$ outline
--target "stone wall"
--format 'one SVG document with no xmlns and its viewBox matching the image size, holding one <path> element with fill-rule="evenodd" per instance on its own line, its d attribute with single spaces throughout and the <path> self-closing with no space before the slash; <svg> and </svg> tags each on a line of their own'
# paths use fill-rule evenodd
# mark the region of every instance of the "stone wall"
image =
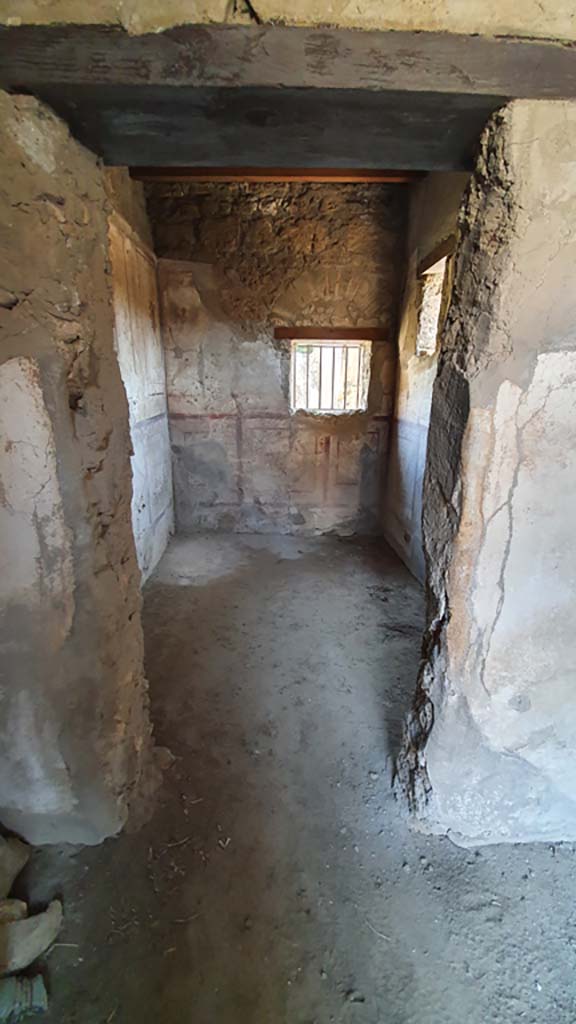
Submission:
<svg viewBox="0 0 576 1024">
<path fill-rule="evenodd" d="M 371 531 L 378 527 L 394 380 L 394 345 L 398 288 L 402 270 L 407 187 L 401 186 L 290 184 L 266 185 L 150 184 L 147 201 L 159 257 L 171 435 L 174 457 L 176 521 L 179 529 L 214 528 L 257 531 Z M 389 340 L 374 342 L 368 412 L 335 416 L 289 413 L 290 342 L 274 340 L 274 325 L 383 328 Z"/>
<path fill-rule="evenodd" d="M 109 201 L 125 233 L 142 248 L 153 253 L 153 242 L 150 224 L 148 218 L 143 184 L 132 179 L 126 167 L 117 167 L 109 166 L 104 169 L 104 183 Z"/>
<path fill-rule="evenodd" d="M 387 539 L 416 577 L 424 582 L 425 568 L 422 534 L 422 490 L 426 458 L 432 389 L 437 369 L 439 345 L 433 354 L 417 354 L 419 287 L 417 267 L 457 231 L 458 212 L 469 175 L 461 173 L 437 173 L 428 175 L 413 191 L 410 206 L 407 267 L 398 338 L 398 369 L 394 419 L 391 437 L 385 501 L 384 528 Z"/>
<path fill-rule="evenodd" d="M 142 660 L 139 575 L 131 526 L 128 409 L 114 349 L 112 302 L 107 240 L 108 206 L 102 172 L 95 158 L 71 139 L 63 123 L 33 98 L 0 95 L 3 172 L 0 188 L 1 260 L 0 319 L 0 414 L 2 425 L 0 531 L 1 550 L 0 595 L 3 682 L 0 691 L 0 821 L 32 841 L 95 842 L 121 828 L 132 800 L 147 785 L 151 743 Z"/>
<path fill-rule="evenodd" d="M 131 459 L 132 477 L 132 522 L 138 560 L 144 582 L 148 577 L 161 557 L 173 528 L 173 494 L 170 443 L 168 425 L 164 355 L 160 327 L 160 318 L 155 257 L 123 217 L 116 212 L 110 222 L 110 252 L 113 284 L 116 346 L 121 374 L 128 400 L 132 449 Z"/>
<path fill-rule="evenodd" d="M 228 0 L 100 0 L 96 5 L 74 0 L 3 0 L 0 9 L 0 21 L 16 23 L 95 23 L 122 24 L 132 33 L 152 32 L 178 25 L 197 22 L 261 22 L 274 21 L 297 25 L 332 25 L 364 29 L 411 30 L 569 39 L 576 40 L 576 14 L 570 0 L 532 0 L 522 5 L 509 0 L 488 3 L 471 0 L 446 0 L 441 5 L 420 0 L 392 0 L 384 5 L 381 0 L 365 0 L 355 5 L 346 0 L 257 0 L 249 5 L 243 0 L 233 4 Z"/>
<path fill-rule="evenodd" d="M 429 574 L 430 617 L 423 668 L 399 766 L 398 784 L 420 816 L 423 828 L 449 833 L 459 843 L 576 839 L 576 704 L 574 700 L 574 637 L 576 633 L 576 548 L 573 542 L 576 497 L 576 103 L 522 101 L 509 105 L 489 123 L 463 211 L 453 293 L 433 397 L 425 490 L 424 535 Z"/>
</svg>

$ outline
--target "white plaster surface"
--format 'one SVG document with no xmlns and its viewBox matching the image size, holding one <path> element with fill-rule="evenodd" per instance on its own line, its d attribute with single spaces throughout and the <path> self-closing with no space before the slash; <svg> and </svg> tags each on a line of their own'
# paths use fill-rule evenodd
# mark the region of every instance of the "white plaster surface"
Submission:
<svg viewBox="0 0 576 1024">
<path fill-rule="evenodd" d="M 461 173 L 435 173 L 429 175 L 415 190 L 411 200 L 406 281 L 400 318 L 398 341 L 398 367 L 393 428 L 391 434 L 383 522 L 386 537 L 414 575 L 423 582 L 426 577 L 422 535 L 422 492 L 426 458 L 432 389 L 436 375 L 441 339 L 435 352 L 429 355 L 416 355 L 418 321 L 419 287 L 417 272 L 419 262 L 426 259 L 439 245 L 456 232 L 459 207 L 469 175 Z"/>
<path fill-rule="evenodd" d="M 140 582 L 130 518 L 131 489 L 128 408 L 114 348 L 112 298 L 108 258 L 108 204 L 103 172 L 95 157 L 74 141 L 61 121 L 33 97 L 0 95 L 0 146 L 4 158 L 0 202 L 0 425 L 2 433 L 0 523 L 2 554 L 0 625 L 1 664 L 0 701 L 0 821 L 32 842 L 97 842 L 122 828 L 135 796 L 147 790 L 152 760 L 140 620 Z"/>
<path fill-rule="evenodd" d="M 314 0 L 257 0 L 253 7 L 262 21 L 274 20 L 295 25 L 335 25 L 352 28 L 433 31 L 495 35 L 518 35 L 576 40 L 576 14 L 570 0 L 527 0 L 521 5 L 509 0 L 446 0 L 441 5 L 433 0 L 391 0 L 385 4 L 378 0 Z M 1 0 L 0 19 L 11 24 L 61 22 L 122 24 L 132 33 L 156 31 L 176 25 L 197 22 L 250 21 L 249 10 L 241 5 L 233 6 L 226 0 L 100 0 L 90 5 L 78 0 Z"/>
<path fill-rule="evenodd" d="M 110 225 L 111 256 L 114 294 L 115 340 L 120 369 L 128 401 L 132 450 L 132 522 L 139 565 L 145 582 L 161 557 L 173 528 L 173 502 L 170 442 L 168 429 L 164 353 L 161 337 L 155 262 L 152 255 L 134 241 L 117 217 Z"/>
<path fill-rule="evenodd" d="M 73 605 L 74 582 L 68 531 L 65 524 L 58 480 L 54 435 L 42 394 L 37 363 L 28 357 L 11 358 L 0 366 L 0 511 L 0 608 L 14 601 L 44 610 L 59 621 L 59 642 L 70 627 Z"/>
<path fill-rule="evenodd" d="M 36 620 L 35 636 L 19 636 L 14 618 L 14 629 L 0 641 L 0 659 L 6 669 L 18 648 L 29 657 L 34 643 L 41 644 L 47 656 L 61 648 L 71 625 L 74 608 L 74 578 L 68 531 L 65 522 L 58 480 L 54 436 L 41 389 L 38 364 L 30 358 L 15 357 L 0 366 L 0 615 L 9 616 L 17 607 Z M 0 806 L 44 814 L 74 810 L 75 799 L 58 740 L 59 728 L 47 711 L 46 700 L 24 688 L 14 695 L 9 693 L 9 676 L 3 674 L 0 684 L 0 713 L 3 733 L 14 742 L 18 765 L 10 772 L 0 771 Z"/>
<path fill-rule="evenodd" d="M 435 434 L 425 500 L 429 500 L 426 540 L 433 558 L 431 574 L 434 643 L 423 676 L 424 692 L 433 707 L 433 724 L 420 755 L 431 789 L 423 814 L 425 824 L 465 843 L 576 839 L 576 549 L 573 539 L 576 503 L 576 305 L 573 284 L 576 268 L 576 103 L 514 103 L 490 126 L 464 221 L 464 242 L 456 273 L 447 344 L 447 357 L 435 389 L 432 413 Z M 455 438 L 464 423 L 461 450 L 442 448 L 442 435 Z M 469 411 L 463 397 L 466 380 Z"/>
</svg>

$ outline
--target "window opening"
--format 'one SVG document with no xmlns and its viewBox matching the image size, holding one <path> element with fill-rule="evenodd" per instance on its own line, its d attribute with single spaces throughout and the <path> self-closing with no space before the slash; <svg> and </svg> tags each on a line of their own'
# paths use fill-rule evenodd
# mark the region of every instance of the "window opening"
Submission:
<svg viewBox="0 0 576 1024">
<path fill-rule="evenodd" d="M 291 344 L 291 411 L 303 410 L 316 413 L 335 414 L 366 410 L 367 404 L 370 369 L 371 342 L 367 340 L 358 341 L 332 340 L 315 340 L 311 342 L 294 339 Z"/>
<path fill-rule="evenodd" d="M 416 352 L 417 356 L 434 354 L 437 346 L 448 257 L 444 257 L 425 270 L 419 277 L 419 286 L 420 290 L 416 344 Z"/>
</svg>

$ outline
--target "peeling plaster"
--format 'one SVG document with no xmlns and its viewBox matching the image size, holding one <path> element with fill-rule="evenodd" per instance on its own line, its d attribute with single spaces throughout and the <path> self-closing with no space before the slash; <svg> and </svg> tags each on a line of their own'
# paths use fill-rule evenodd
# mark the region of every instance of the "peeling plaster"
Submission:
<svg viewBox="0 0 576 1024">
<path fill-rule="evenodd" d="M 176 521 L 180 530 L 211 529 L 292 533 L 380 531 L 383 474 L 394 385 L 394 334 L 406 192 L 403 187 L 314 184 L 148 185 L 148 202 L 158 250 L 175 486 Z M 390 339 L 374 343 L 368 412 L 342 416 L 292 415 L 289 400 L 290 342 L 274 339 L 273 328 L 277 325 L 362 327 L 389 329 Z"/>
<path fill-rule="evenodd" d="M 103 173 L 95 158 L 72 139 L 67 129 L 48 109 L 31 97 L 0 94 L 3 176 L 0 198 L 0 274 L 2 278 L 0 382 L 0 414 L 4 444 L 0 459 L 4 504 L 0 509 L 3 571 L 1 575 L 2 716 L 6 726 L 0 739 L 0 821 L 33 842 L 97 842 L 121 828 L 135 799 L 154 783 L 141 631 L 139 576 L 131 525 L 128 411 L 113 344 L 112 296 L 108 260 L 107 221 L 109 210 Z"/>
<path fill-rule="evenodd" d="M 511 103 L 488 127 L 466 204 L 452 300 L 432 405 L 431 438 L 425 493 L 425 536 L 428 562 L 431 616 L 415 706 L 407 724 L 404 748 L 398 763 L 397 790 L 407 796 L 422 829 L 450 833 L 458 843 L 573 839 L 576 835 L 576 714 L 573 703 L 576 557 L 572 528 L 576 513 L 576 338 L 572 281 L 576 270 L 576 103 Z M 565 160 L 559 168 L 547 140 L 560 138 Z M 452 439 L 449 451 L 441 435 Z"/>
<path fill-rule="evenodd" d="M 64 641 L 71 627 L 74 608 L 74 580 L 69 530 L 65 522 L 58 479 L 54 435 L 41 390 L 38 363 L 30 358 L 12 358 L 0 366 L 0 487 L 2 498 L 0 505 L 0 608 L 5 609 L 10 602 L 27 603 L 50 617 L 50 629 L 46 631 L 56 648 Z"/>
</svg>

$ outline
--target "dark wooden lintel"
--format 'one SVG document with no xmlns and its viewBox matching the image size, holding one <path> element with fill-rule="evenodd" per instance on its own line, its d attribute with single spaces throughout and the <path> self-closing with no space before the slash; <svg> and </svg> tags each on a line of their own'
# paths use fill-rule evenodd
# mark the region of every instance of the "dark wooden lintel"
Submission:
<svg viewBox="0 0 576 1024">
<path fill-rule="evenodd" d="M 498 97 L 488 96 L 319 88 L 241 88 L 77 85 L 38 89 L 38 95 L 66 120 L 75 136 L 110 164 L 134 167 L 257 168 L 308 168 L 350 171 L 392 169 L 420 171 L 467 169 L 472 163 L 477 139 L 489 115 L 502 104 Z"/>
<path fill-rule="evenodd" d="M 122 27 L 106 25 L 13 26 L 0 28 L 0 88 L 37 95 L 66 120 L 74 134 L 108 163 L 141 167 L 264 168 L 324 168 L 328 170 L 463 170 L 471 167 L 479 134 L 491 114 L 511 98 L 568 98 L 576 96 L 576 45 L 565 42 L 434 33 L 291 27 L 267 25 L 186 25 L 157 33 L 130 35 Z"/>
<path fill-rule="evenodd" d="M 456 248 L 457 238 L 455 234 L 451 234 L 437 245 L 419 261 L 417 268 L 417 276 L 422 276 L 432 267 L 442 259 L 453 254 Z"/>
<path fill-rule="evenodd" d="M 396 90 L 538 98 L 562 98 L 576 95 L 576 46 L 572 43 L 537 39 L 477 36 L 419 31 L 363 31 L 351 29 L 196 24 L 181 26 L 158 33 L 131 35 L 118 26 L 100 25 L 13 26 L 0 29 L 0 82 L 3 87 L 36 89 L 43 86 L 106 85 L 213 87 L 259 87 Z"/>
</svg>

